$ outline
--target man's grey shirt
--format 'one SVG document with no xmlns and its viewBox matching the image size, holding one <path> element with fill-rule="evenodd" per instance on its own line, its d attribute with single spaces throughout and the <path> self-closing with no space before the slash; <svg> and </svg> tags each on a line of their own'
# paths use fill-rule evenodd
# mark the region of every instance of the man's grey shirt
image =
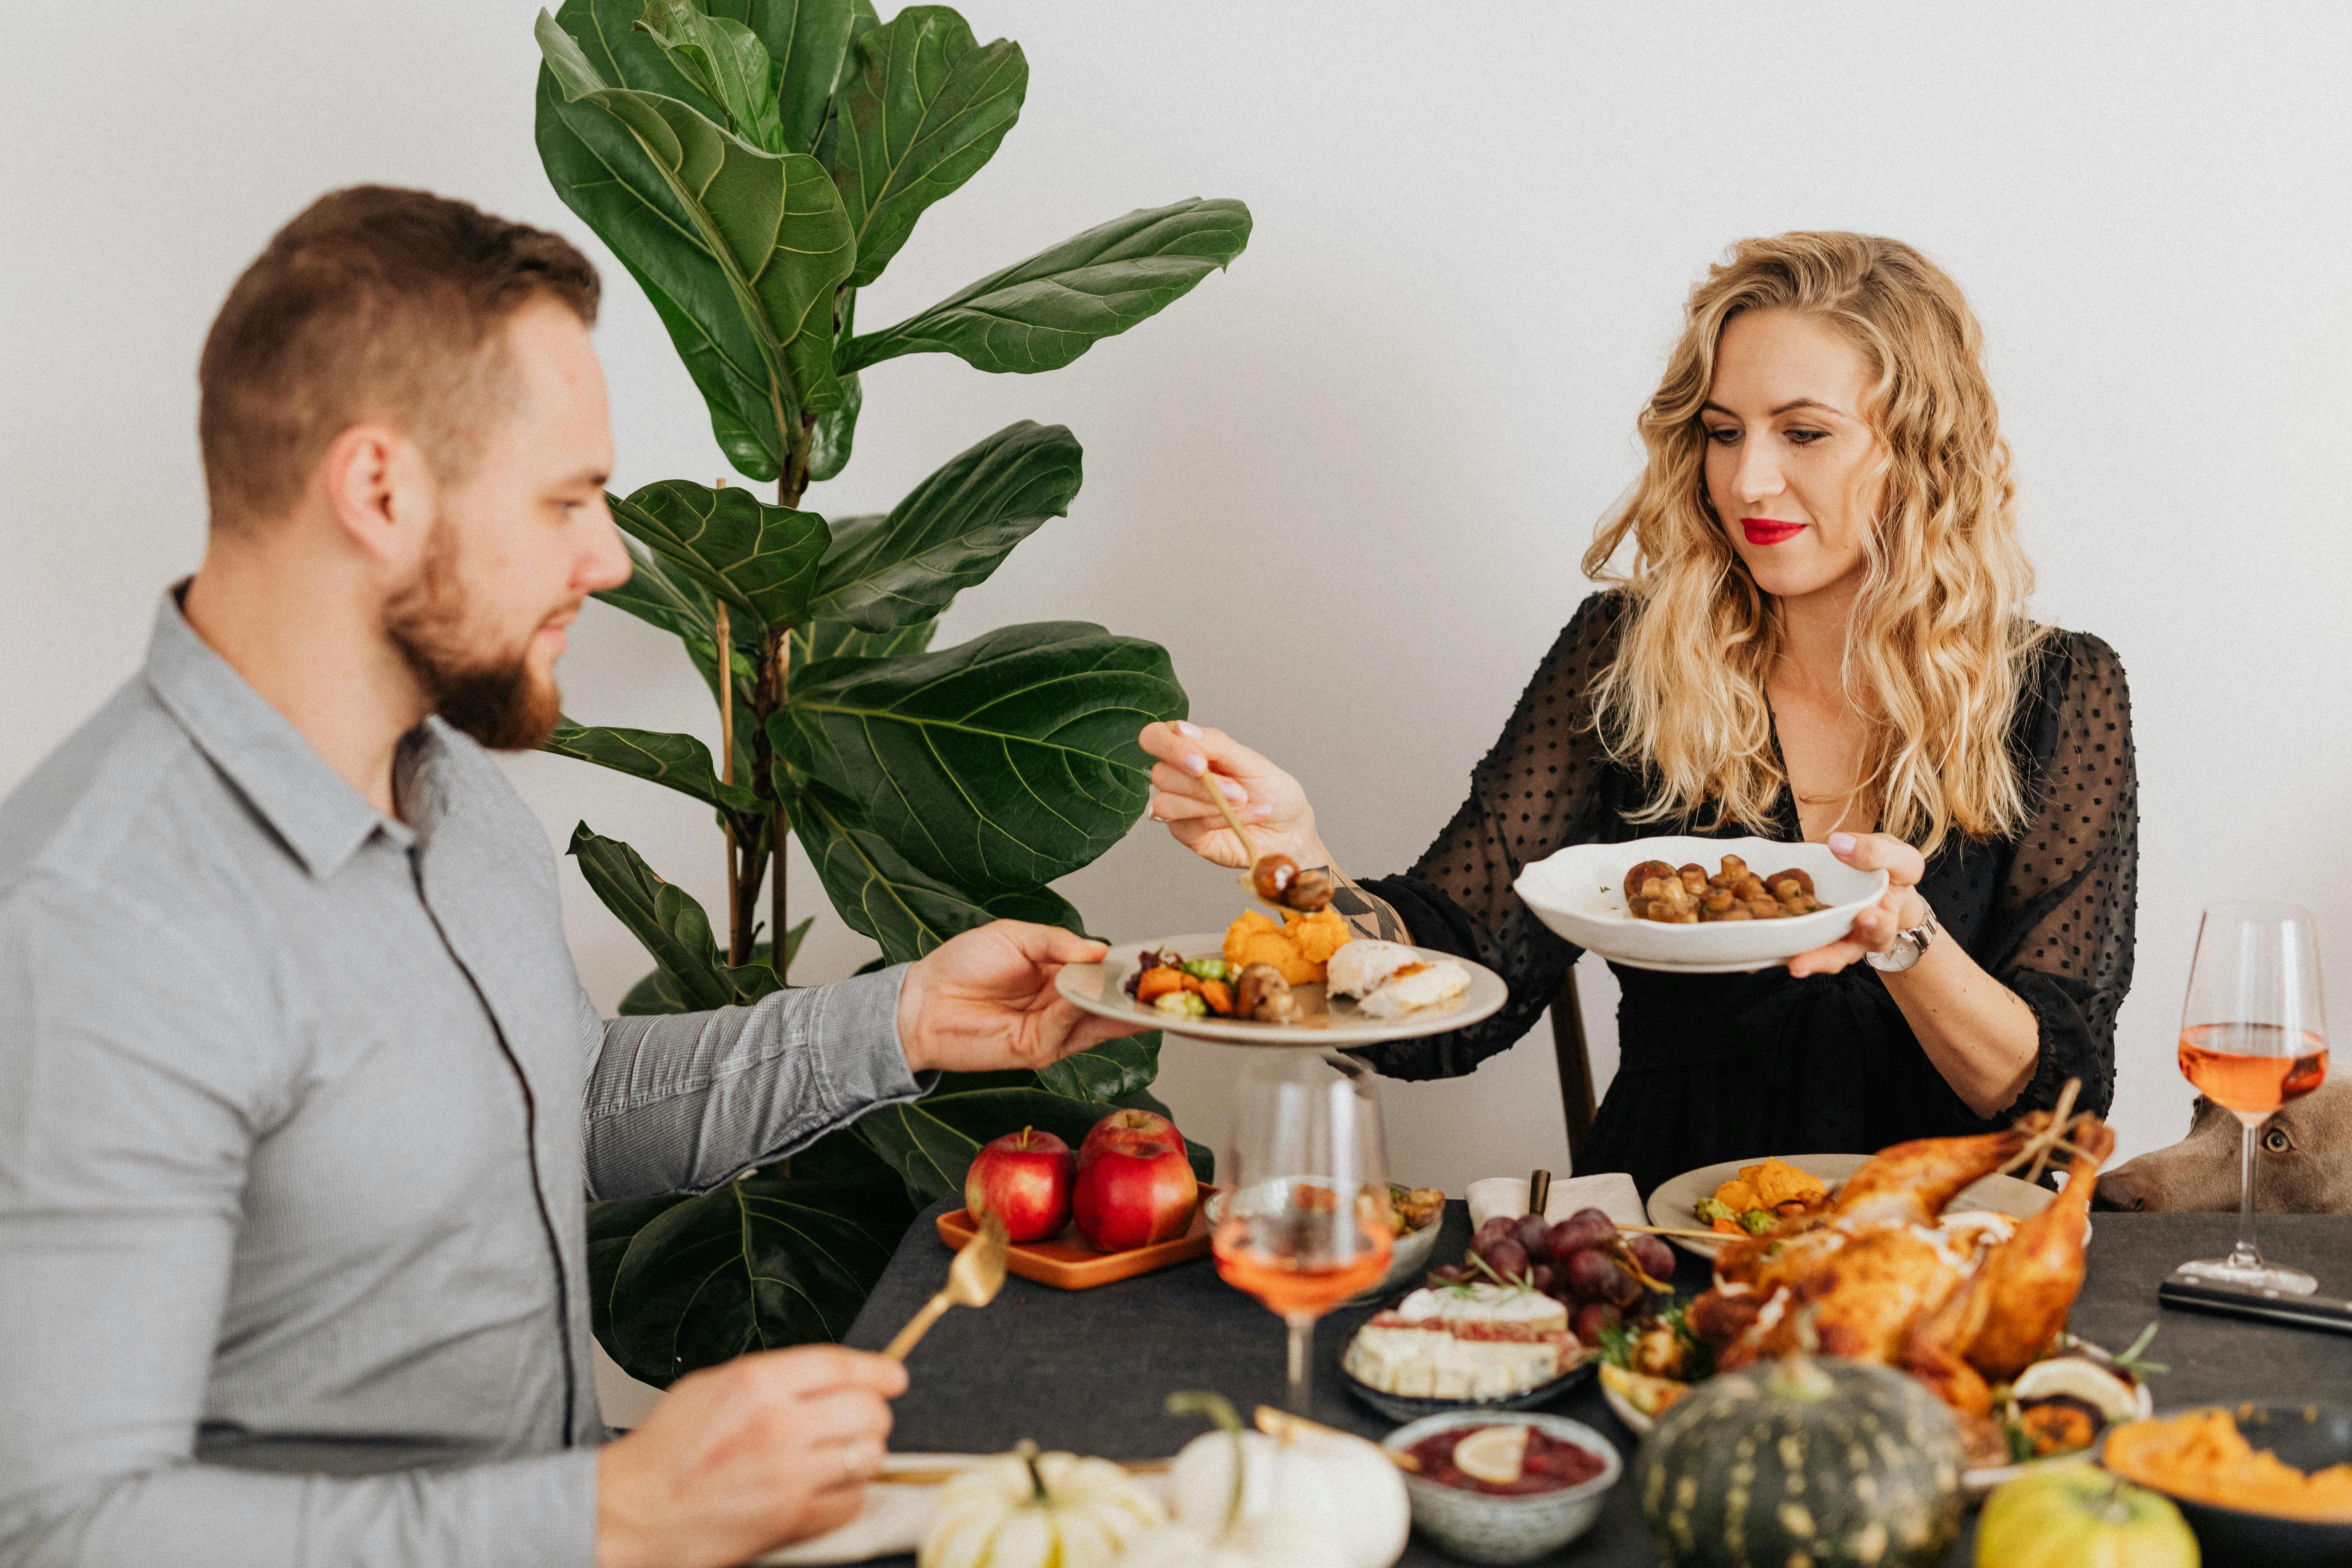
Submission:
<svg viewBox="0 0 2352 1568">
<path fill-rule="evenodd" d="M 566 1564 L 592 1563 L 598 1416 L 591 1373 L 583 1200 L 710 1187 L 875 1105 L 918 1096 L 895 1029 L 900 969 L 709 1014 L 602 1021 L 581 987 L 562 934 L 555 861 L 541 827 L 478 745 L 432 721 L 403 741 L 394 776 L 402 822 L 383 818 L 189 627 L 167 595 L 145 668 L 0 805 L 0 1564 Z"/>
</svg>

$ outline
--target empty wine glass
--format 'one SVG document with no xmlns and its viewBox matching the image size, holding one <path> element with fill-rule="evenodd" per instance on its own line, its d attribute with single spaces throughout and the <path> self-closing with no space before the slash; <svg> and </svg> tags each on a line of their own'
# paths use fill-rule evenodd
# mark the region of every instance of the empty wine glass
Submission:
<svg viewBox="0 0 2352 1568">
<path fill-rule="evenodd" d="M 1288 1331 L 1287 1404 L 1296 1414 L 1308 1414 L 1312 1332 L 1318 1317 L 1377 1282 L 1386 1272 L 1393 1242 L 1377 1097 L 1370 1070 L 1345 1058 L 1284 1051 L 1252 1063 L 1237 1076 L 1234 1137 L 1223 1172 L 1229 1184 L 1212 1243 L 1220 1277 L 1255 1297 L 1284 1320 Z"/>
<path fill-rule="evenodd" d="M 2254 1172 L 2258 1126 L 2288 1101 L 2318 1088 L 2326 1075 L 2327 1058 L 2315 922 L 2307 910 L 2275 903 L 2225 903 L 2207 909 L 2201 921 L 2183 1015 L 2179 1058 L 2183 1075 L 2207 1097 L 2234 1113 L 2242 1125 L 2241 1216 L 2236 1245 L 2227 1258 L 2183 1263 L 2178 1272 L 2231 1285 L 2309 1295 L 2317 1284 L 2309 1274 L 2264 1262 L 2254 1240 Z"/>
</svg>

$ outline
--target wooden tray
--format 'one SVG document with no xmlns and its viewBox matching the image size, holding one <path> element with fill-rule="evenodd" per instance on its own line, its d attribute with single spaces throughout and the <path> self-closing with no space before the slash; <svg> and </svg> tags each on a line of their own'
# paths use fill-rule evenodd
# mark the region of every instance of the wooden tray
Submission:
<svg viewBox="0 0 2352 1568">
<path fill-rule="evenodd" d="M 1008 1271 L 1050 1287 L 1074 1290 L 1098 1287 L 1207 1256 L 1213 1247 L 1205 1202 L 1215 1187 L 1201 1183 L 1194 1216 L 1185 1234 L 1171 1240 L 1112 1254 L 1098 1253 L 1079 1237 L 1074 1226 L 1054 1239 L 1011 1246 L 1007 1261 Z M 936 1222 L 939 1237 L 951 1249 L 960 1250 L 976 1233 L 969 1210 L 956 1209 L 940 1215 Z"/>
</svg>

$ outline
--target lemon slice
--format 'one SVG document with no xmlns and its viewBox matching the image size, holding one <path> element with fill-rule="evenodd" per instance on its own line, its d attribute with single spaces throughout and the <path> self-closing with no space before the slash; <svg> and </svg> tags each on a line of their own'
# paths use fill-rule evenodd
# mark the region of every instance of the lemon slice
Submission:
<svg viewBox="0 0 2352 1568">
<path fill-rule="evenodd" d="M 1530 1427 L 1521 1425 L 1505 1425 L 1481 1428 L 1458 1442 L 1453 1453 L 1454 1461 L 1465 1476 L 1487 1485 L 1508 1486 L 1520 1479 Z"/>
</svg>

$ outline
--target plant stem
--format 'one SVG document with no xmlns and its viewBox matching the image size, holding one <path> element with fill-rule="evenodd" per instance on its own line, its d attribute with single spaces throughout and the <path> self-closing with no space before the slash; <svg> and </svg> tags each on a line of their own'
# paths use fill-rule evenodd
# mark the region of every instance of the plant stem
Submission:
<svg viewBox="0 0 2352 1568">
<path fill-rule="evenodd" d="M 716 602 L 715 626 L 719 678 L 721 783 L 734 783 L 731 642 L 729 608 L 723 598 Z M 739 966 L 749 962 L 749 941 L 740 893 L 740 845 L 731 819 L 726 823 L 730 965 Z M 723 489 L 726 481 L 721 477 L 717 487 Z"/>
<path fill-rule="evenodd" d="M 786 948 L 787 916 L 786 838 L 791 826 L 781 799 L 772 808 L 770 837 L 773 858 L 772 893 L 772 963 L 780 983 L 788 984 L 788 961 Z M 771 648 L 773 712 L 788 701 L 791 646 L 789 628 L 773 634 Z"/>
</svg>

